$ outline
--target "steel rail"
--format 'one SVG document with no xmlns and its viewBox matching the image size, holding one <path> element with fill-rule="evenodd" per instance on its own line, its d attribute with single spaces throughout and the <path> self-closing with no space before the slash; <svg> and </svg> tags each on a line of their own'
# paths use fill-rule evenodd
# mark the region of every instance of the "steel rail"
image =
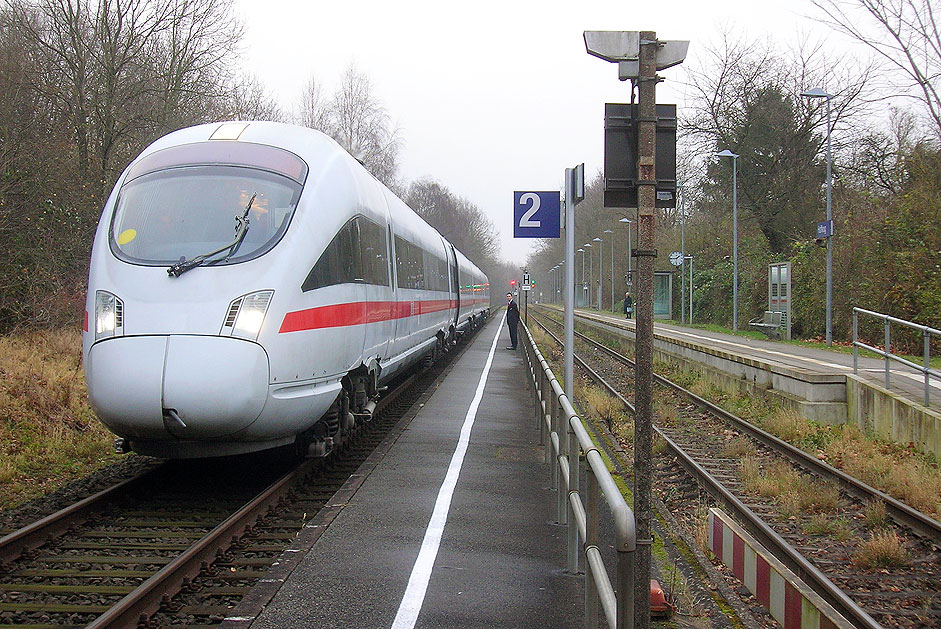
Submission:
<svg viewBox="0 0 941 629">
<path fill-rule="evenodd" d="M 139 622 L 157 611 L 165 598 L 175 595 L 187 581 L 195 577 L 215 559 L 217 551 L 223 551 L 233 544 L 270 508 L 278 503 L 282 496 L 309 466 L 302 464 L 285 474 L 247 504 L 225 520 L 183 553 L 152 576 L 91 623 L 87 625 L 88 629 L 101 629 L 107 627 L 136 627 Z"/>
<path fill-rule="evenodd" d="M 668 447 L 686 469 L 696 478 L 700 480 L 710 493 L 743 520 L 746 528 L 752 534 L 790 569 L 811 586 L 819 595 L 845 618 L 857 626 L 867 629 L 879 629 L 883 626 L 877 622 L 792 546 L 772 529 L 766 523 L 703 468 L 678 445 L 658 428 L 653 426 L 654 430 L 663 438 Z M 575 361 L 607 390 L 614 395 L 633 413 L 635 407 L 576 354 Z M 561 344 L 561 340 L 537 320 L 537 324 L 557 343 Z M 604 347 L 580 334 L 583 339 L 597 346 Z M 613 355 L 632 363 L 620 354 L 612 351 Z"/>
<path fill-rule="evenodd" d="M 156 613 L 166 599 L 175 595 L 190 580 L 197 576 L 203 569 L 214 561 L 218 553 L 227 550 L 270 509 L 278 504 L 284 495 L 298 482 L 302 480 L 311 467 L 311 461 L 303 461 L 293 469 L 283 475 L 248 503 L 217 526 L 183 553 L 119 601 L 110 609 L 88 625 L 88 629 L 99 629 L 117 627 L 133 627 L 150 615 Z M 417 374 L 412 374 L 391 392 L 386 395 L 377 403 L 376 413 L 393 403 L 417 378 Z"/>
<path fill-rule="evenodd" d="M 810 455 L 802 450 L 761 429 L 660 375 L 654 373 L 654 378 L 660 383 L 670 387 L 688 398 L 698 406 L 714 414 L 731 423 L 751 437 L 797 464 L 806 468 L 816 475 L 835 479 L 846 492 L 863 501 L 875 499 L 883 501 L 890 517 L 899 524 L 908 528 L 917 534 L 937 543 L 941 541 L 941 523 L 895 498 Z M 618 360 L 633 366 L 633 361 L 612 349 L 580 333 L 576 332 L 579 337 Z M 582 317 L 591 321 L 595 320 Z"/>
<path fill-rule="evenodd" d="M 92 515 L 104 502 L 145 482 L 161 468 L 157 467 L 91 495 L 82 500 L 42 518 L 0 538 L 0 565 L 13 561 L 27 551 L 40 546 L 52 539 L 66 532 Z"/>
</svg>

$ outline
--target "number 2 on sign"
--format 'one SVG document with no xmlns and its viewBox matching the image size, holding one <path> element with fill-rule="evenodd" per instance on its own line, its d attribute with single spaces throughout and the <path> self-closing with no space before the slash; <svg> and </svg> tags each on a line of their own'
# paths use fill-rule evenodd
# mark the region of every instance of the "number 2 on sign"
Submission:
<svg viewBox="0 0 941 629">
<path fill-rule="evenodd" d="M 537 220 L 531 220 L 531 217 L 540 209 L 540 200 L 538 195 L 534 193 L 525 193 L 520 198 L 520 205 L 524 206 L 531 201 L 532 205 L 521 217 L 519 225 L 522 228 L 538 228 L 541 226 L 541 222 Z"/>
</svg>

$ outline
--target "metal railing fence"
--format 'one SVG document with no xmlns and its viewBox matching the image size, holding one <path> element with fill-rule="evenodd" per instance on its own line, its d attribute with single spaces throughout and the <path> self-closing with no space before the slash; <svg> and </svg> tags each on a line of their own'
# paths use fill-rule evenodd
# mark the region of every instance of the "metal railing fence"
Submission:
<svg viewBox="0 0 941 629">
<path fill-rule="evenodd" d="M 634 625 L 634 552 L 637 546 L 634 515 L 611 475 L 602 457 L 526 326 L 521 325 L 525 334 L 524 350 L 532 378 L 536 421 L 540 429 L 541 442 L 546 448 L 546 463 L 550 464 L 552 489 L 557 490 L 557 516 L 559 524 L 568 524 L 569 514 L 577 526 L 568 526 L 567 570 L 574 575 L 578 572 L 579 559 L 583 557 L 587 563 L 585 597 L 585 627 L 598 627 L 599 604 L 610 628 L 615 629 L 632 629 Z M 612 586 L 598 546 L 599 524 L 599 494 L 604 496 L 614 521 L 616 560 L 616 590 Z M 580 456 L 583 452 L 587 474 L 584 500 L 579 490 Z"/>
<path fill-rule="evenodd" d="M 858 374 L 858 348 L 864 348 L 885 358 L 885 388 L 890 389 L 890 359 L 923 373 L 924 377 L 924 406 L 930 406 L 930 377 L 941 379 L 941 372 L 930 368 L 930 353 L 931 337 L 935 336 L 941 339 L 941 330 L 900 319 L 876 312 L 854 307 L 853 312 L 853 362 L 854 374 Z M 920 331 L 923 337 L 924 350 L 923 354 L 924 364 L 918 365 L 891 352 L 891 323 L 908 327 Z M 884 351 L 859 341 L 859 314 L 881 319 L 884 323 Z"/>
</svg>

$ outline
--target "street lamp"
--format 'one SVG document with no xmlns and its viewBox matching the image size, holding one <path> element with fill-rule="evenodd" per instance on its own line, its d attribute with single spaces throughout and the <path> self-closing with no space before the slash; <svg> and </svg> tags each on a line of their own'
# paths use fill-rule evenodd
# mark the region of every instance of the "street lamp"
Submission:
<svg viewBox="0 0 941 629">
<path fill-rule="evenodd" d="M 586 307 L 589 308 L 591 307 L 591 299 L 593 279 L 593 260 L 586 250 L 586 256 L 587 255 L 589 259 L 589 281 L 586 285 L 587 292 L 586 297 Z M 590 242 L 583 244 L 583 247 L 586 249 L 593 247 Z M 584 255 L 583 257 L 583 263 L 584 261 Z"/>
<path fill-rule="evenodd" d="M 582 292 L 584 296 L 585 274 L 585 251 L 583 248 L 579 248 L 576 252 L 579 252 L 583 254 L 582 265 L 582 278 L 581 283 L 583 288 Z"/>
<path fill-rule="evenodd" d="M 733 332 L 737 332 L 738 312 L 737 306 L 738 282 L 738 258 L 737 254 L 738 250 L 737 213 L 737 160 L 739 156 L 727 149 L 716 154 L 721 157 L 728 157 L 732 158 L 733 164 Z"/>
<path fill-rule="evenodd" d="M 677 187 L 677 191 L 682 195 L 680 205 L 681 231 L 681 320 L 681 324 L 685 324 L 686 320 L 685 311 L 685 297 L 686 291 L 685 268 L 686 259 L 685 246 L 685 218 L 686 188 L 682 183 L 678 182 Z"/>
<path fill-rule="evenodd" d="M 827 146 L 826 157 L 827 161 L 826 182 L 827 191 L 826 204 L 827 233 L 826 238 L 827 249 L 826 264 L 826 342 L 828 346 L 832 345 L 832 241 L 833 229 L 831 197 L 832 199 L 831 152 L 831 101 L 832 95 L 820 88 L 814 88 L 800 94 L 808 98 L 822 98 L 826 99 L 827 123 L 827 132 L 826 136 Z"/>
<path fill-rule="evenodd" d="M 593 242 L 598 242 L 599 252 L 599 277 L 598 300 L 598 310 L 600 311 L 602 308 L 602 297 L 603 289 L 602 291 L 603 279 L 602 271 L 603 265 L 602 267 L 603 240 L 599 237 L 593 238 Z"/>
<path fill-rule="evenodd" d="M 614 312 L 614 301 L 615 293 L 614 286 L 615 288 L 614 279 L 614 245 L 615 243 L 612 235 L 611 240 L 611 281 L 610 288 L 611 298 L 612 312 Z M 606 229 L 602 232 L 608 234 L 614 234 L 613 230 Z"/>
<path fill-rule="evenodd" d="M 632 280 L 631 273 L 631 269 L 632 261 L 631 263 L 632 249 L 632 241 L 631 226 L 634 221 L 623 216 L 619 221 L 619 222 L 627 224 L 628 228 L 628 284 L 631 288 Z"/>
</svg>

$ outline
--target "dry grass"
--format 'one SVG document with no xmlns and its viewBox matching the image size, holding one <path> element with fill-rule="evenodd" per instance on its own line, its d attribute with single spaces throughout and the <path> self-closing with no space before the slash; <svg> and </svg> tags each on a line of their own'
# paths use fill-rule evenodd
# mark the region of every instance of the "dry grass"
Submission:
<svg viewBox="0 0 941 629">
<path fill-rule="evenodd" d="M 853 563 L 860 567 L 873 569 L 878 568 L 889 568 L 903 566 L 909 564 L 910 558 L 904 546 L 903 540 L 892 530 L 881 530 L 873 533 L 869 539 L 861 545 L 859 549 L 852 559 Z"/>
<path fill-rule="evenodd" d="M 88 404 L 80 362 L 81 338 L 78 329 L 52 331 L 36 331 L 0 338 L 0 467 L 0 508 L 10 507 L 54 489 L 94 468 L 114 460 L 110 445 L 113 437 L 99 422 Z"/>
<path fill-rule="evenodd" d="M 792 444 L 804 441 L 814 431 L 807 420 L 795 412 L 787 409 L 778 408 L 761 418 L 758 423 L 761 428 Z"/>
<path fill-rule="evenodd" d="M 863 519 L 867 527 L 873 529 L 886 528 L 889 524 L 885 503 L 881 499 L 875 498 L 865 504 L 863 512 Z"/>
<path fill-rule="evenodd" d="M 624 410 L 621 401 L 604 390 L 594 386 L 586 386 L 583 391 L 582 395 L 593 416 L 603 421 L 609 430 L 613 430 L 615 425 L 624 421 Z"/>
<path fill-rule="evenodd" d="M 916 453 L 891 444 L 879 443 L 866 438 L 856 426 L 846 426 L 837 437 L 830 442 L 825 451 L 826 459 L 832 464 L 864 482 L 884 491 L 923 512 L 936 518 L 941 514 L 941 472 L 936 465 Z"/>
<path fill-rule="evenodd" d="M 755 454 L 755 448 L 753 443 L 749 439 L 739 436 L 728 441 L 724 446 L 722 450 L 722 455 L 727 458 L 742 459 Z"/>
<path fill-rule="evenodd" d="M 856 426 L 828 426 L 809 421 L 794 412 L 780 407 L 760 398 L 730 393 L 703 379 L 699 379 L 689 388 L 696 394 L 758 425 L 769 432 L 863 481 L 901 500 L 907 504 L 937 519 L 941 517 L 941 467 L 934 457 L 920 453 L 912 446 L 907 447 L 869 438 Z M 670 375 L 676 380 L 680 375 L 675 369 Z"/>
<path fill-rule="evenodd" d="M 776 461 L 769 466 L 767 470 L 763 470 L 759 460 L 752 456 L 745 456 L 740 463 L 740 472 L 745 490 L 774 500 L 779 506 L 784 517 L 797 517 L 810 513 L 831 513 L 837 510 L 840 498 L 839 491 L 835 485 L 803 476 L 788 463 L 781 461 Z"/>
<path fill-rule="evenodd" d="M 676 424 L 680 417 L 679 410 L 675 405 L 675 399 L 668 397 L 662 400 L 654 400 L 654 415 L 656 420 L 669 425 Z"/>
<path fill-rule="evenodd" d="M 819 513 L 811 516 L 808 522 L 802 527 L 804 532 L 811 535 L 820 535 L 832 537 L 841 541 L 847 541 L 852 535 L 852 531 L 847 521 L 841 518 L 835 518 L 823 513 Z"/>
<path fill-rule="evenodd" d="M 709 509 L 705 504 L 701 503 L 696 508 L 692 533 L 693 540 L 696 546 L 705 552 L 708 557 L 711 553 L 711 548 L 709 544 Z"/>
</svg>

